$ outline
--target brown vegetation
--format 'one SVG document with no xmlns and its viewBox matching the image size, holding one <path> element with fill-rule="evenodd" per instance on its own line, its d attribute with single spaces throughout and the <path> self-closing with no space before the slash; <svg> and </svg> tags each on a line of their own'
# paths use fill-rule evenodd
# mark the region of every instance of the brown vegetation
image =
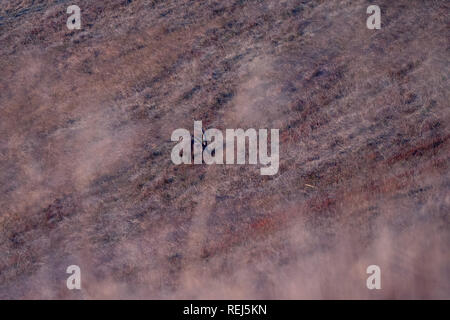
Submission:
<svg viewBox="0 0 450 320">
<path fill-rule="evenodd" d="M 89 1 L 25 0 L 1 2 L 0 7 L 0 298 L 450 298 L 449 209 L 449 5 L 447 1 L 377 1 L 382 10 L 382 30 L 366 29 L 366 8 L 372 1 L 276 0 L 169 1 L 121 0 Z M 201 120 L 207 128 L 280 128 L 280 171 L 275 177 L 263 177 L 256 166 L 174 166 L 170 159 L 172 130 L 192 127 L 194 120 Z M 65 288 L 66 267 L 72 263 L 81 266 L 83 291 L 70 291 Z M 371 264 L 381 265 L 383 291 L 367 291 L 365 268 Z M 82 9 L 82 31 L 66 29 L 66 7 L 74 3 Z"/>
</svg>

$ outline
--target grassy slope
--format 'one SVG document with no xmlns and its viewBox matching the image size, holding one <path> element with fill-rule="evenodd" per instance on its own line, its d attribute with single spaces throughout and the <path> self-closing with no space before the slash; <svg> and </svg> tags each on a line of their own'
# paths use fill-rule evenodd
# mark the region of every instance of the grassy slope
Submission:
<svg viewBox="0 0 450 320">
<path fill-rule="evenodd" d="M 67 1 L 16 1 L 0 5 L 0 253 L 0 298 L 71 298 L 148 297 L 239 298 L 450 297 L 450 271 L 446 244 L 449 240 L 449 140 L 448 3 L 442 1 L 381 1 L 383 30 L 372 31 L 365 28 L 367 1 L 138 1 L 76 1 L 82 10 L 82 31 L 69 31 L 65 26 Z M 254 166 L 172 166 L 170 134 L 176 128 L 192 129 L 194 120 L 202 120 L 206 128 L 281 128 L 280 174 L 264 178 Z M 379 263 L 383 273 L 383 292 L 372 293 L 365 289 L 365 266 Z M 76 263 L 82 268 L 83 291 L 70 293 L 65 287 L 65 267 Z"/>
</svg>

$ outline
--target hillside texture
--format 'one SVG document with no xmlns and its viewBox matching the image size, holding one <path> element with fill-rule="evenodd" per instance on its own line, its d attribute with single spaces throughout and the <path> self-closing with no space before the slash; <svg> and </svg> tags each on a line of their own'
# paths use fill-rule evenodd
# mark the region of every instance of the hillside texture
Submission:
<svg viewBox="0 0 450 320">
<path fill-rule="evenodd" d="M 428 1 L 413 0 L 377 1 L 382 11 L 382 30 L 368 30 L 366 9 L 374 1 L 276 0 L 166 1 L 138 0 L 70 1 L 62 0 L 0 1 L 0 299 L 187 298 L 265 299 L 334 298 L 450 298 L 450 245 L 449 104 L 450 3 L 444 0 Z M 276 176 L 261 176 L 257 165 L 173 165 L 170 156 L 174 143 L 170 141 L 172 131 L 180 127 L 192 131 L 194 120 L 202 120 L 205 128 L 280 128 L 280 169 Z M 366 289 L 366 268 L 373 263 L 382 267 L 382 291 Z M 66 267 L 72 264 L 80 265 L 83 290 L 66 289 Z M 74 3 L 81 8 L 82 30 L 68 30 L 66 8 Z"/>
</svg>

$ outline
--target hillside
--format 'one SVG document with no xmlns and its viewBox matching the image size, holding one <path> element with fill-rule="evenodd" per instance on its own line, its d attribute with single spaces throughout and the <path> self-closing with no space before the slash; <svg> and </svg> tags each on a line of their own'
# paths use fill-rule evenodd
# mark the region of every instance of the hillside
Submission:
<svg viewBox="0 0 450 320">
<path fill-rule="evenodd" d="M 359 0 L 247 0 L 196 1 L 180 0 L 76 0 L 17 0 L 0 2 L 0 299 L 193 298 L 257 299 L 344 298 L 450 298 L 450 244 L 449 105 L 449 1 L 377 0 L 382 12 L 382 30 L 366 29 L 366 9 L 373 1 Z M 194 120 L 201 120 L 206 128 L 280 128 L 280 169 L 275 176 L 261 176 L 257 165 L 173 165 L 171 133 L 178 128 L 193 130 Z M 382 271 L 382 291 L 366 290 L 366 266 L 378 264 Z M 66 290 L 66 267 L 72 264 L 81 266 L 83 290 Z M 68 30 L 66 8 L 73 3 L 81 8 L 82 30 Z"/>
</svg>

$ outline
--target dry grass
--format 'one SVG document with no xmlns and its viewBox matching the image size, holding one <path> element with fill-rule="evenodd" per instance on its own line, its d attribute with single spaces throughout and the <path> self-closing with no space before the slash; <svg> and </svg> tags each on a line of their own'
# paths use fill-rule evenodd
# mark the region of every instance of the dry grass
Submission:
<svg viewBox="0 0 450 320">
<path fill-rule="evenodd" d="M 0 185 L 0 298 L 450 298 L 450 267 L 446 246 L 449 242 L 449 127 L 448 4 L 444 1 L 381 1 L 383 30 L 367 31 L 365 10 L 370 1 L 185 1 L 108 0 L 75 2 L 82 8 L 82 31 L 69 31 L 65 26 L 67 1 L 16 1 L 0 5 Z M 175 128 L 192 128 L 194 119 L 214 128 L 280 128 L 280 172 L 274 177 L 260 177 L 258 168 L 250 166 L 172 166 L 170 134 Z M 365 266 L 379 263 L 383 273 L 383 291 L 374 293 L 365 289 Z M 65 268 L 71 263 L 81 266 L 84 290 L 72 293 L 65 288 Z"/>
</svg>

